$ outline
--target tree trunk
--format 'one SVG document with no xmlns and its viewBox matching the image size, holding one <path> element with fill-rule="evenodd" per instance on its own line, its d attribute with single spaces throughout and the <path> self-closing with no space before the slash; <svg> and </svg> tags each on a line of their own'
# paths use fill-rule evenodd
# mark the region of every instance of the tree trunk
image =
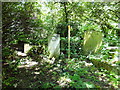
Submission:
<svg viewBox="0 0 120 90">
<path fill-rule="evenodd" d="M 67 2 L 62 3 L 64 4 L 64 8 L 65 18 L 65 23 L 66 23 L 65 27 L 68 32 L 68 27 L 67 29 L 68 23 L 68 14 L 66 4 L 67 6 Z M 64 34 L 64 37 L 68 36 L 68 34 L 67 36 L 65 32 Z"/>
</svg>

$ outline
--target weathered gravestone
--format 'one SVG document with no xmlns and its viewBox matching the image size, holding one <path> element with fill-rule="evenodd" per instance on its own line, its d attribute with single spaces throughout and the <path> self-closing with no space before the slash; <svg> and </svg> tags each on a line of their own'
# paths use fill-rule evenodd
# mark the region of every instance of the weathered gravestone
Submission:
<svg viewBox="0 0 120 90">
<path fill-rule="evenodd" d="M 102 42 L 103 34 L 101 32 L 93 31 L 86 31 L 84 35 L 84 40 L 83 47 L 83 51 L 85 55 L 96 53 L 98 50 L 99 49 L 100 49 L 101 44 L 102 46 Z"/>
<path fill-rule="evenodd" d="M 32 46 L 28 44 L 24 44 L 24 53 L 27 53 L 32 47 Z"/>
<path fill-rule="evenodd" d="M 52 57 L 56 58 L 59 57 L 60 53 L 60 35 L 58 34 L 54 34 L 48 38 L 48 46 L 49 58 L 54 58 Z"/>
</svg>

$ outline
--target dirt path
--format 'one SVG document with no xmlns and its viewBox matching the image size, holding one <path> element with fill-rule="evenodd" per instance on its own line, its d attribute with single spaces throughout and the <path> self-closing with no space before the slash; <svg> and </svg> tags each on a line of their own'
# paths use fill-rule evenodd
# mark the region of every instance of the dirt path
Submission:
<svg viewBox="0 0 120 90">
<path fill-rule="evenodd" d="M 53 82 L 55 83 L 57 79 L 59 76 L 58 76 L 61 71 L 61 70 L 57 68 L 59 67 L 54 67 L 53 64 L 51 64 L 44 62 L 44 65 L 42 61 L 42 64 L 41 62 L 29 61 L 29 63 L 27 64 L 25 64 L 18 66 L 18 72 L 20 73 L 15 76 L 16 77 L 18 82 L 17 81 L 17 86 L 15 87 L 20 88 L 36 88 L 41 87 L 41 85 L 45 84 L 43 83 L 41 82 Z M 54 74 L 52 73 L 56 73 L 56 75 Z"/>
</svg>

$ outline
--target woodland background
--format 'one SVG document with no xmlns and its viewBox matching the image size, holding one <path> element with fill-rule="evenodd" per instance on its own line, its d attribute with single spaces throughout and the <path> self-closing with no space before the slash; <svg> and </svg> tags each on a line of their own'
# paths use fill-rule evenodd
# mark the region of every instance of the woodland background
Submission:
<svg viewBox="0 0 120 90">
<path fill-rule="evenodd" d="M 71 2 L 73 3 L 67 2 L 46 2 L 42 3 L 34 2 L 2 2 L 2 32 L 3 30 L 2 39 L 2 63 L 3 67 L 2 72 L 2 80 L 3 88 L 110 88 L 114 89 L 116 88 L 120 88 L 119 81 L 120 81 L 119 74 L 120 70 L 119 68 L 120 62 L 118 59 L 118 55 L 120 44 L 120 39 L 119 41 L 120 33 L 120 28 L 118 28 L 118 25 L 120 17 L 120 2 Z M 83 50 L 84 34 L 87 31 L 92 31 L 90 30 L 103 33 L 102 44 L 100 48 L 97 53 L 90 53 L 84 54 Z M 50 54 L 47 52 L 48 42 L 48 37 L 54 33 L 60 34 L 60 55 L 58 59 L 56 59 L 54 63 L 49 63 L 47 57 Z M 17 51 L 24 51 L 23 47 L 25 43 L 32 45 L 36 45 L 27 53 L 27 56 L 21 56 L 17 55 Z M 70 25 L 72 30 L 71 31 L 71 37 L 70 41 L 71 49 L 71 57 L 72 58 L 68 59 L 68 25 Z M 25 64 L 25 61 L 29 61 L 30 63 Z M 32 63 L 32 66 L 28 65 Z M 33 64 L 36 62 L 35 66 Z M 24 65 L 21 67 L 19 66 Z"/>
</svg>

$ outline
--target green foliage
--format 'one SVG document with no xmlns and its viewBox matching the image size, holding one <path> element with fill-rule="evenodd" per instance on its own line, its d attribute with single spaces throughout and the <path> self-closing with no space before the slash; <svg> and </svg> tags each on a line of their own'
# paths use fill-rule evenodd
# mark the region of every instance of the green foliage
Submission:
<svg viewBox="0 0 120 90">
<path fill-rule="evenodd" d="M 71 47 L 70 46 L 71 50 L 71 57 L 75 58 L 79 58 L 82 53 L 82 48 L 81 50 L 82 45 L 82 41 L 80 37 L 73 36 L 75 37 L 71 37 L 70 41 L 71 39 L 70 43 Z M 61 37 L 61 58 L 67 57 L 66 54 L 67 56 L 68 48 L 68 38 Z"/>
<path fill-rule="evenodd" d="M 6 47 L 2 49 L 2 52 L 4 52 L 3 55 L 3 59 L 7 59 L 10 54 L 13 53 L 13 50 L 8 47 Z"/>
<path fill-rule="evenodd" d="M 72 82 L 71 84 L 72 88 L 95 88 L 94 84 L 93 84 L 89 82 L 84 82 L 80 80 L 77 82 Z"/>
<path fill-rule="evenodd" d="M 2 28 L 3 32 L 2 39 L 2 43 L 3 74 L 3 86 L 8 87 L 19 87 L 19 83 L 31 88 L 35 87 L 38 88 L 70 88 L 68 87 L 77 88 L 112 88 L 118 88 L 118 82 L 119 80 L 117 70 L 118 66 L 112 66 L 112 64 L 119 65 L 119 61 L 114 61 L 115 55 L 110 53 L 111 51 L 115 52 L 120 50 L 116 49 L 112 50 L 105 49 L 109 46 L 118 46 L 118 41 L 119 29 L 117 25 L 119 18 L 119 2 L 74 2 L 70 3 L 64 2 L 48 2 L 44 3 L 32 2 L 2 2 Z M 89 55 L 84 56 L 82 45 L 84 44 L 84 35 L 85 31 L 90 31 L 91 29 L 94 33 L 99 31 L 104 34 L 103 41 L 101 48 L 98 52 L 98 55 L 94 54 L 93 57 Z M 47 61 L 47 51 L 48 37 L 54 33 L 60 34 L 61 38 L 61 43 L 60 47 L 61 53 L 60 60 L 55 60 L 56 63 L 50 64 Z M 18 70 L 18 66 L 20 61 L 26 57 L 18 56 L 15 51 L 22 50 L 16 48 L 21 48 L 24 43 L 28 43 L 36 46 L 31 49 L 27 54 L 30 60 L 38 62 L 40 64 L 35 66 L 19 69 Z M 67 59 L 68 57 L 68 29 L 68 25 L 72 26 L 71 27 L 71 40 L 70 38 L 71 59 Z M 25 79 L 27 78 L 29 82 L 25 80 L 27 84 L 20 82 L 24 79 L 19 80 L 19 74 L 25 74 Z M 97 35 L 93 35 L 93 39 L 88 43 L 92 43 L 90 47 L 95 48 L 95 44 L 92 40 L 97 38 Z M 32 81 L 26 77 L 32 76 Z M 31 66 L 26 64 L 22 66 Z M 90 50 L 85 47 L 86 51 Z M 24 73 L 23 73 L 25 69 L 27 71 Z M 63 77 L 61 81 L 58 80 Z M 98 57 L 100 59 L 94 59 Z M 96 39 L 100 40 L 101 38 Z M 36 74 L 35 72 L 39 72 Z M 112 58 L 109 57 L 112 56 Z"/>
<path fill-rule="evenodd" d="M 14 78 L 16 77 L 11 77 L 3 81 L 3 84 L 6 85 L 2 88 L 5 88 L 14 87 L 14 83 L 13 82 L 18 79 Z"/>
<path fill-rule="evenodd" d="M 48 82 L 44 83 L 43 83 L 41 87 L 42 88 L 52 88 L 55 84 Z"/>
</svg>

